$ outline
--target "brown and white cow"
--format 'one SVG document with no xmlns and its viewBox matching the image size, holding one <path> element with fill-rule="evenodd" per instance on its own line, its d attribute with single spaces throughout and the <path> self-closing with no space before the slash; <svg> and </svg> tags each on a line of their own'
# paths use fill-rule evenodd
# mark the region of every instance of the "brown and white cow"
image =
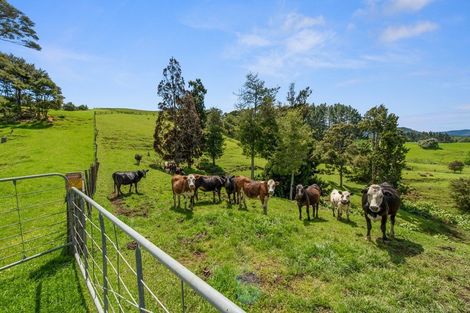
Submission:
<svg viewBox="0 0 470 313">
<path fill-rule="evenodd" d="M 296 194 L 295 198 L 297 202 L 299 211 L 299 219 L 302 220 L 302 206 L 306 204 L 306 208 L 308 219 L 310 221 L 310 216 L 309 207 L 311 204 L 312 208 L 312 214 L 313 218 L 318 217 L 319 204 L 321 195 L 321 188 L 316 184 L 306 187 L 302 187 L 304 186 L 300 184 L 296 186 Z"/>
<path fill-rule="evenodd" d="M 174 208 L 176 208 L 176 197 L 178 197 L 178 207 L 180 207 L 180 196 L 183 195 L 185 202 L 185 209 L 187 206 L 187 197 L 191 198 L 190 199 L 190 208 L 192 209 L 194 205 L 194 195 L 196 188 L 196 179 L 195 175 L 191 174 L 186 176 L 177 175 L 173 176 L 171 181 L 172 185 L 173 196 L 174 202 Z"/>
<path fill-rule="evenodd" d="M 387 217 L 390 216 L 391 227 L 389 236 L 394 237 L 394 231 L 395 217 L 401 204 L 399 194 L 393 186 L 386 182 L 379 185 L 375 184 L 372 185 L 362 191 L 362 204 L 367 225 L 367 233 L 366 240 L 371 240 L 370 234 L 372 226 L 371 224 L 371 220 L 376 221 L 381 220 L 381 227 L 383 238 L 383 240 L 388 240 L 386 233 L 386 227 Z"/>
<path fill-rule="evenodd" d="M 240 204 L 241 192 L 242 188 L 245 183 L 247 183 L 251 182 L 251 179 L 247 177 L 243 176 L 235 176 L 234 178 L 236 197 L 236 203 Z"/>
<path fill-rule="evenodd" d="M 269 197 L 274 195 L 275 188 L 279 183 L 275 181 L 271 179 L 267 181 L 246 181 L 242 184 L 241 189 L 241 197 L 242 201 L 240 201 L 240 208 L 243 200 L 243 204 L 246 210 L 247 208 L 245 197 L 252 198 L 259 198 L 262 204 L 264 214 L 267 214 L 267 209 Z"/>
<path fill-rule="evenodd" d="M 335 209 L 337 212 L 337 218 L 339 221 L 342 217 L 343 210 L 346 213 L 348 222 L 350 220 L 349 216 L 350 204 L 350 199 L 351 193 L 348 191 L 339 191 L 335 189 L 331 193 L 330 197 L 330 201 L 332 206 L 333 216 L 335 216 Z"/>
</svg>

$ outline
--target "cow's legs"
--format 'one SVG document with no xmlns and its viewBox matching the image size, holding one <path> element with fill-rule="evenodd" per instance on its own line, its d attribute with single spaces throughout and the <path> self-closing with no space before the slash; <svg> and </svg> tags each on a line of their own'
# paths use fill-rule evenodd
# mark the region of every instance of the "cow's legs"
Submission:
<svg viewBox="0 0 470 313">
<path fill-rule="evenodd" d="M 190 207 L 192 211 L 194 207 L 194 195 L 193 195 L 191 196 L 190 197 Z"/>
<path fill-rule="evenodd" d="M 298 204 L 299 214 L 299 220 L 302 220 L 302 205 L 300 204 Z"/>
<path fill-rule="evenodd" d="M 130 193 L 132 189 L 133 184 L 131 182 L 128 193 Z"/>
<path fill-rule="evenodd" d="M 173 194 L 174 206 L 173 206 L 175 210 L 176 208 L 176 196 L 173 190 Z"/>
<path fill-rule="evenodd" d="M 350 221 L 349 212 L 349 206 L 347 206 L 346 209 L 347 220 Z"/>
<path fill-rule="evenodd" d="M 391 227 L 390 232 L 390 236 L 391 238 L 395 238 L 394 230 L 395 220 L 395 215 L 391 215 L 390 218 Z"/>
<path fill-rule="evenodd" d="M 388 239 L 386 235 L 386 226 L 387 218 L 387 214 L 385 214 L 382 216 L 381 225 L 381 229 L 383 236 L 384 237 L 382 237 L 384 241 Z"/>
<path fill-rule="evenodd" d="M 308 219 L 310 222 L 310 210 L 308 200 L 307 202 L 306 207 L 307 217 L 308 215 Z M 312 206 L 312 215 L 313 219 L 315 215 L 314 209 L 315 211 L 315 207 L 313 206 Z"/>
<path fill-rule="evenodd" d="M 135 190 L 136 194 L 139 194 L 137 187 L 137 183 L 135 183 Z"/>
<path fill-rule="evenodd" d="M 263 212 L 266 216 L 267 214 L 267 209 L 269 197 L 261 197 L 260 195 L 260 199 L 263 205 L 262 204 L 263 208 Z"/>
<path fill-rule="evenodd" d="M 332 209 L 333 217 L 335 217 L 335 204 L 332 204 Z"/>
<path fill-rule="evenodd" d="M 181 208 L 180 201 L 180 199 L 181 195 L 178 195 L 178 208 Z"/>
<path fill-rule="evenodd" d="M 340 205 L 338 205 L 337 210 L 337 220 L 340 220 L 342 217 L 342 206 Z"/>
<path fill-rule="evenodd" d="M 119 183 L 117 186 L 118 192 L 118 196 L 123 194 L 122 193 L 122 192 L 120 188 L 121 186 Z"/>
<path fill-rule="evenodd" d="M 316 207 L 316 213 L 315 214 L 316 216 L 314 217 L 318 218 L 319 204 L 320 203 L 316 203 L 315 209 Z"/>
<path fill-rule="evenodd" d="M 215 195 L 216 191 L 214 189 L 213 194 L 213 203 L 215 203 Z"/>
<path fill-rule="evenodd" d="M 218 196 L 219 200 L 219 204 L 221 201 L 221 189 L 220 187 L 217 191 Z"/>
<path fill-rule="evenodd" d="M 372 226 L 370 218 L 368 217 L 366 213 L 365 212 L 365 217 L 367 224 L 367 233 L 366 238 L 369 242 L 371 239 L 371 234 L 370 236 Z"/>
</svg>

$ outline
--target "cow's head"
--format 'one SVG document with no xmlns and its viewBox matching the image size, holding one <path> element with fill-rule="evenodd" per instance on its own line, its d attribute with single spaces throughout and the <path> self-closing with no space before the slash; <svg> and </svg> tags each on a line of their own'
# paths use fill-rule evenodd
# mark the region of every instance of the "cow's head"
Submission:
<svg viewBox="0 0 470 313">
<path fill-rule="evenodd" d="M 341 203 L 345 205 L 348 205 L 350 203 L 350 199 L 351 193 L 348 191 L 342 191 L 344 192 L 340 192 L 341 198 Z"/>
<path fill-rule="evenodd" d="M 279 185 L 279 182 L 275 182 L 273 179 L 269 179 L 271 180 L 268 180 L 267 184 L 268 190 L 269 195 L 272 196 L 274 195 L 275 187 Z"/>
<path fill-rule="evenodd" d="M 367 200 L 370 210 L 375 213 L 379 211 L 384 199 L 384 194 L 380 185 L 374 184 L 367 189 L 366 188 L 367 196 Z"/>
<path fill-rule="evenodd" d="M 148 170 L 139 170 L 138 173 L 140 177 L 146 177 L 146 173 L 150 170 L 146 169 Z"/>
<path fill-rule="evenodd" d="M 296 198 L 301 198 L 304 192 L 304 188 L 303 185 L 299 184 L 296 187 Z"/>
<path fill-rule="evenodd" d="M 187 181 L 188 185 L 191 190 L 195 190 L 195 187 L 196 179 L 195 175 L 191 174 L 190 173 L 187 177 Z"/>
</svg>

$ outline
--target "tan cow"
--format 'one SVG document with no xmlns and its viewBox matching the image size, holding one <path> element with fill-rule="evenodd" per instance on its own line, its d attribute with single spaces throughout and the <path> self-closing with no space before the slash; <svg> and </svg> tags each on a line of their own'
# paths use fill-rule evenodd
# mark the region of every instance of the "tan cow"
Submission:
<svg viewBox="0 0 470 313">
<path fill-rule="evenodd" d="M 275 188 L 279 183 L 274 181 L 271 179 L 267 181 L 254 181 L 244 182 L 241 186 L 241 197 L 242 201 L 240 201 L 240 208 L 243 200 L 243 204 L 246 210 L 247 208 L 245 197 L 252 198 L 259 198 L 262 204 L 264 214 L 267 214 L 267 209 L 269 197 L 274 195 Z"/>
<path fill-rule="evenodd" d="M 194 205 L 194 195 L 196 188 L 196 179 L 195 175 L 191 174 L 186 176 L 177 175 L 173 176 L 171 181 L 172 183 L 172 187 L 174 203 L 174 208 L 176 208 L 176 197 L 178 197 L 178 209 L 180 206 L 180 196 L 183 195 L 185 200 L 185 209 L 187 206 L 187 197 L 190 197 L 190 208 L 192 209 Z"/>
<path fill-rule="evenodd" d="M 247 177 L 243 176 L 235 176 L 234 179 L 235 185 L 236 199 L 236 203 L 240 204 L 241 192 L 242 188 L 245 183 L 247 183 L 251 182 L 251 179 Z"/>
</svg>

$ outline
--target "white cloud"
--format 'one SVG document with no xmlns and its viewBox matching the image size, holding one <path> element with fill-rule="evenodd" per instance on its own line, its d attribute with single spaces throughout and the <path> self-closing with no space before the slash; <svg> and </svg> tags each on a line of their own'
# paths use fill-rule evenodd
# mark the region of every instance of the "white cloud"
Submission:
<svg viewBox="0 0 470 313">
<path fill-rule="evenodd" d="M 380 39 L 384 42 L 394 42 L 403 39 L 415 37 L 419 36 L 425 33 L 433 31 L 437 29 L 438 25 L 435 23 L 427 21 L 422 21 L 424 22 L 419 22 L 413 25 L 401 26 L 390 26 L 385 29 L 381 34 Z"/>
<path fill-rule="evenodd" d="M 241 34 L 238 39 L 240 44 L 245 46 L 252 47 L 262 47 L 270 45 L 271 43 L 269 40 L 259 35 L 253 34 Z"/>
<path fill-rule="evenodd" d="M 391 13 L 410 12 L 415 12 L 419 11 L 429 4 L 430 4 L 432 0 L 391 0 L 386 6 L 386 10 Z"/>
<path fill-rule="evenodd" d="M 288 54 L 303 53 L 311 51 L 314 47 L 318 47 L 322 45 L 326 41 L 328 34 L 324 32 L 321 32 L 310 29 L 304 29 L 294 34 L 286 39 L 285 43 L 287 50 Z"/>
<path fill-rule="evenodd" d="M 323 16 L 313 17 L 306 16 L 293 12 L 294 13 L 289 13 L 285 18 L 283 24 L 283 29 L 286 31 L 298 30 L 311 27 L 320 25 L 321 26 L 325 24 L 325 20 L 324 20 Z"/>
</svg>

